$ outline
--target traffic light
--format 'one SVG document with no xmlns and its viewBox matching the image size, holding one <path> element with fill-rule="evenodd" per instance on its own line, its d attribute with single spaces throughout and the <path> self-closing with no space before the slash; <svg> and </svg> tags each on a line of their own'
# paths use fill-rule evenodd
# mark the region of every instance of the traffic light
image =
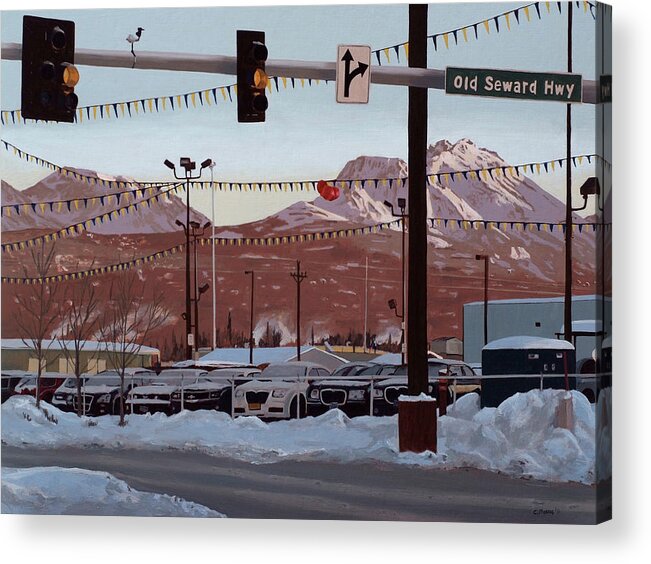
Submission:
<svg viewBox="0 0 651 564">
<path fill-rule="evenodd" d="M 79 73 L 74 64 L 75 34 L 75 23 L 70 21 L 29 16 L 23 17 L 22 60 L 21 112 L 24 118 L 63 122 L 73 122 L 78 103 L 74 88 L 79 79 Z"/>
<path fill-rule="evenodd" d="M 269 80 L 265 70 L 265 63 L 268 56 L 268 52 L 265 42 L 265 32 L 249 31 L 237 30 L 237 87 L 238 109 L 238 122 L 265 122 L 265 112 L 268 106 L 267 98 L 264 92 Z"/>
</svg>

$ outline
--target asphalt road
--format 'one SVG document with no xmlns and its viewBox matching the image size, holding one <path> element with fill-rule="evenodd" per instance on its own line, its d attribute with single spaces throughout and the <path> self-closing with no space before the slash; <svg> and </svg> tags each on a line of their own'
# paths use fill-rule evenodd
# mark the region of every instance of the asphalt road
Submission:
<svg viewBox="0 0 651 564">
<path fill-rule="evenodd" d="M 374 462 L 350 463 L 287 461 L 261 465 L 191 452 L 63 448 L 55 450 L 33 449 L 2 446 L 2 467 L 63 466 L 107 471 L 139 490 L 176 495 L 202 504 L 235 518 L 437 521 L 594 524 L 595 487 L 575 484 L 560 484 L 512 478 L 490 472 L 468 469 L 445 471 Z"/>
</svg>

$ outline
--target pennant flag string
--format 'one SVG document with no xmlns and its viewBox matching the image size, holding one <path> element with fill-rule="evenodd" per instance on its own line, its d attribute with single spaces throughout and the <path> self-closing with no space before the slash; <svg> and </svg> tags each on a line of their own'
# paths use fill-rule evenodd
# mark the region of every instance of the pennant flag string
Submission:
<svg viewBox="0 0 651 564">
<path fill-rule="evenodd" d="M 528 173 L 539 175 L 554 172 L 557 166 L 562 168 L 567 159 L 560 158 L 551 160 L 525 163 L 513 165 L 507 164 L 482 168 L 462 170 L 453 170 L 429 174 L 428 179 L 429 183 L 433 185 L 437 181 L 446 185 L 461 179 L 481 180 L 498 176 L 521 178 Z M 240 191 L 273 191 L 287 192 L 312 191 L 317 190 L 318 180 L 268 181 L 260 181 L 239 182 L 217 180 L 213 181 L 190 181 L 191 188 L 204 189 L 212 189 L 225 192 Z M 402 187 L 408 180 L 408 175 L 399 177 L 371 178 L 347 179 L 329 179 L 324 181 L 340 188 L 358 188 L 362 189 L 384 187 Z M 602 161 L 610 169 L 610 163 L 598 155 L 594 154 L 584 154 L 571 157 L 572 164 L 575 168 L 584 164 L 591 164 L 597 160 Z"/>
<path fill-rule="evenodd" d="M 218 105 L 235 100 L 237 84 L 229 84 L 202 90 L 180 94 L 108 103 L 78 107 L 75 116 L 75 123 L 81 124 L 85 121 L 114 120 L 133 117 L 141 113 L 156 114 Z M 5 125 L 17 125 L 29 123 L 51 123 L 43 120 L 32 120 L 23 117 L 19 109 L 0 111 L 0 124 Z M 288 88 L 288 82 L 292 89 L 296 88 L 295 80 L 281 77 L 270 77 L 268 88 L 269 93 Z M 301 82 L 302 87 L 307 80 L 309 86 L 331 82 L 330 80 L 308 79 Z"/>
<path fill-rule="evenodd" d="M 51 212 L 62 213 L 74 211 L 78 211 L 82 206 L 84 209 L 93 208 L 96 206 L 108 206 L 114 204 L 119 205 L 121 200 L 125 203 L 142 198 L 146 194 L 152 195 L 155 190 L 158 191 L 167 186 L 171 186 L 176 183 L 170 182 L 166 185 L 160 185 L 145 187 L 141 187 L 134 190 L 130 190 L 106 193 L 95 195 L 89 195 L 79 198 L 48 201 L 35 201 L 1 205 L 0 216 L 23 215 L 41 212 L 41 214 L 47 211 Z"/>
<path fill-rule="evenodd" d="M 127 188 L 131 188 L 134 190 L 144 188 L 169 186 L 175 183 L 168 181 L 157 181 L 151 182 L 147 181 L 125 180 L 111 180 L 89 175 L 82 174 L 71 168 L 58 165 L 38 156 L 32 154 L 3 139 L 0 140 L 6 151 L 11 152 L 18 158 L 58 173 L 89 185 L 94 185 L 106 187 Z"/>
<path fill-rule="evenodd" d="M 180 183 L 171 188 L 154 194 L 140 200 L 79 222 L 59 229 L 60 230 L 26 240 L 7 243 L 1 244 L 1 252 L 22 250 L 29 248 L 48 242 L 52 242 L 57 240 L 80 234 L 88 230 L 91 226 L 100 225 L 126 215 L 135 211 L 144 205 L 150 207 L 152 202 L 157 203 L 162 199 L 167 199 L 172 192 L 176 191 L 181 184 Z"/>
<path fill-rule="evenodd" d="M 536 20 L 542 20 L 542 13 L 552 14 L 551 2 L 532 2 L 473 23 L 428 36 L 436 52 L 440 49 L 448 50 L 452 44 L 456 46 L 460 43 L 468 43 L 468 37 L 474 37 L 477 41 L 479 37 L 479 29 L 484 29 L 488 36 L 491 32 L 492 26 L 498 34 L 505 29 L 511 31 L 514 21 L 518 25 L 532 20 L 532 9 L 535 10 Z M 404 62 L 408 62 L 409 46 L 408 42 L 404 42 L 372 51 L 379 66 L 383 63 L 401 63 L 401 52 Z M 584 0 L 575 2 L 577 6 L 583 6 L 583 13 L 589 12 L 596 19 L 595 3 Z M 562 2 L 556 2 L 558 14 L 562 13 Z"/>
<path fill-rule="evenodd" d="M 536 231 L 565 233 L 566 229 L 566 222 L 552 222 L 524 221 L 510 220 L 506 221 L 498 220 L 474 220 L 454 218 L 445 218 L 439 217 L 428 219 L 432 228 L 440 229 L 459 230 L 497 230 L 502 232 L 513 231 Z M 572 225 L 572 232 L 584 233 L 595 232 L 601 229 L 609 230 L 611 227 L 611 223 L 590 222 L 579 222 Z"/>
<path fill-rule="evenodd" d="M 372 225 L 336 230 L 270 237 L 254 238 L 247 237 L 227 238 L 201 238 L 196 241 L 202 246 L 274 246 L 351 237 L 383 231 L 400 225 L 401 219 Z M 1 280 L 3 284 L 39 284 L 75 280 L 125 270 L 161 260 L 185 249 L 185 242 L 173 247 L 127 261 L 83 271 L 40 277 L 27 278 L 4 276 Z M 451 230 L 477 230 L 522 231 L 565 232 L 565 223 L 520 221 L 470 220 L 455 218 L 439 218 L 429 218 L 432 228 L 445 228 Z M 587 222 L 573 224 L 573 232 L 583 233 L 594 232 L 600 229 L 611 229 L 611 223 L 600 223 Z"/>
<path fill-rule="evenodd" d="M 561 158 L 552 160 L 523 163 L 512 165 L 508 164 L 474 169 L 445 171 L 428 175 L 429 184 L 437 182 L 448 185 L 462 178 L 474 180 L 492 178 L 498 175 L 520 178 L 525 174 L 529 173 L 537 175 L 554 172 L 557 164 L 561 169 L 567 158 Z M 143 189 L 168 187 L 175 183 L 168 181 L 126 181 L 108 180 L 79 173 L 72 169 L 57 165 L 40 157 L 35 156 L 4 140 L 0 140 L 7 151 L 12 151 L 14 155 L 28 162 L 37 164 L 64 175 L 87 184 L 132 189 L 127 191 L 137 192 Z M 260 181 L 238 182 L 218 181 L 190 181 L 191 188 L 205 189 L 209 188 L 225 192 L 241 191 L 248 192 L 293 192 L 316 191 L 319 180 Z M 381 178 L 347 179 L 330 179 L 325 181 L 341 188 L 402 187 L 409 177 L 387 177 Z M 611 169 L 611 163 L 596 154 L 583 154 L 571 157 L 572 166 L 577 167 L 597 160 L 602 161 L 607 168 Z M 54 202 L 33 202 L 28 205 L 43 206 L 58 205 L 59 200 Z M 68 201 L 80 205 L 90 198 L 83 198 L 60 201 L 67 205 Z M 3 213 L 12 209 L 18 214 L 15 204 L 2 206 Z"/>
</svg>

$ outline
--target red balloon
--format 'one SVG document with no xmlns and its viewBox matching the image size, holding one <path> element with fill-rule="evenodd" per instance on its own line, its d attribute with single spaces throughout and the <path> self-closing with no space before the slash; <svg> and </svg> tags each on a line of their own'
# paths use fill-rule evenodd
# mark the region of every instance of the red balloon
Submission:
<svg viewBox="0 0 651 564">
<path fill-rule="evenodd" d="M 331 201 L 335 200 L 339 197 L 340 193 L 339 188 L 328 184 L 323 180 L 320 180 L 317 184 L 317 190 L 321 197 L 327 201 Z"/>
</svg>

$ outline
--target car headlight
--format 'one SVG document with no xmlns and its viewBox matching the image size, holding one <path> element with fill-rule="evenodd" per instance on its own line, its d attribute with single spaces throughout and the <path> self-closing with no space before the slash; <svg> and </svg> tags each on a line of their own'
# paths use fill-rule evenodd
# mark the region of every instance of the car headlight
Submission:
<svg viewBox="0 0 651 564">
<path fill-rule="evenodd" d="M 180 392 L 175 392 L 171 394 L 171 398 L 174 399 L 180 399 L 181 395 Z"/>
<path fill-rule="evenodd" d="M 240 398 L 244 396 L 244 391 L 242 390 L 236 390 L 235 395 L 235 397 Z"/>
<path fill-rule="evenodd" d="M 109 394 L 104 394 L 100 396 L 97 398 L 98 403 L 110 403 L 111 401 L 111 395 Z"/>
<path fill-rule="evenodd" d="M 379 398 L 383 397 L 384 393 L 382 389 L 374 388 L 373 393 L 373 397 L 375 398 Z"/>
<path fill-rule="evenodd" d="M 284 398 L 287 394 L 287 392 L 288 391 L 280 389 L 282 390 L 274 390 L 272 393 L 272 397 L 277 398 Z"/>
<path fill-rule="evenodd" d="M 210 398 L 213 399 L 219 398 L 221 394 L 221 392 L 217 391 L 215 392 L 211 392 L 209 395 Z"/>
<path fill-rule="evenodd" d="M 351 390 L 348 395 L 349 399 L 352 400 L 356 401 L 363 400 L 364 398 L 364 390 Z"/>
<path fill-rule="evenodd" d="M 311 390 L 310 395 L 309 397 L 312 399 L 318 399 L 319 397 L 319 389 L 316 388 Z"/>
</svg>

